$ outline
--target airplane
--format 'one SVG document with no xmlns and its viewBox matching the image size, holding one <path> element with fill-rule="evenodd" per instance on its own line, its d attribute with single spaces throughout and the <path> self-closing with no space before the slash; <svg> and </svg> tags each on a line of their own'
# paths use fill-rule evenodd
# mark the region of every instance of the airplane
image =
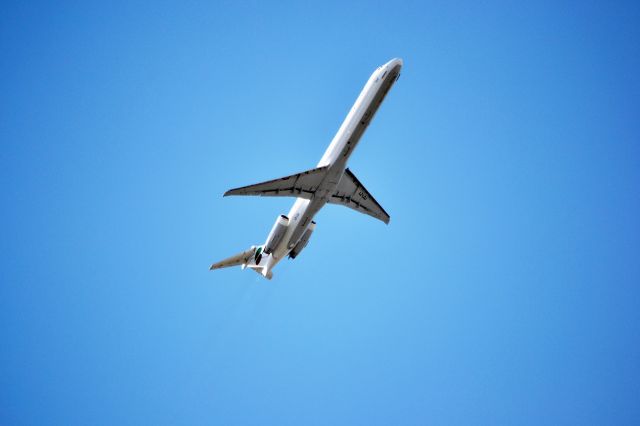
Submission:
<svg viewBox="0 0 640 426">
<path fill-rule="evenodd" d="M 322 207 L 328 203 L 342 205 L 371 216 L 387 224 L 390 220 L 390 216 L 366 189 L 350 169 L 346 167 L 348 160 L 388 92 L 399 77 L 403 62 L 401 58 L 395 58 L 376 69 L 370 77 L 323 156 L 315 168 L 288 176 L 227 191 L 223 196 L 261 196 L 292 197 L 297 198 L 288 214 L 278 217 L 263 245 L 254 246 L 236 255 L 211 265 L 210 270 L 240 265 L 242 269 L 250 268 L 269 280 L 273 277 L 273 268 L 286 256 L 294 260 L 307 245 L 316 225 L 314 217 Z"/>
</svg>

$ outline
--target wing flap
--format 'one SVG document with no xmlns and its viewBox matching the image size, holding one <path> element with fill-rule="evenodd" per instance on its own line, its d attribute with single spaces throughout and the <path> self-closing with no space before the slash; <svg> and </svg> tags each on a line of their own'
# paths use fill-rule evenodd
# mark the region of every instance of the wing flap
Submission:
<svg viewBox="0 0 640 426">
<path fill-rule="evenodd" d="M 280 178 L 259 183 L 229 190 L 223 196 L 242 195 L 265 196 L 289 196 L 310 199 L 322 181 L 326 173 L 327 166 L 324 166 Z"/>
<path fill-rule="evenodd" d="M 387 225 L 390 220 L 390 216 L 367 190 L 351 171 L 347 168 L 340 181 L 336 190 L 329 199 L 329 203 L 342 205 L 357 211 L 371 216 L 382 221 Z"/>
</svg>

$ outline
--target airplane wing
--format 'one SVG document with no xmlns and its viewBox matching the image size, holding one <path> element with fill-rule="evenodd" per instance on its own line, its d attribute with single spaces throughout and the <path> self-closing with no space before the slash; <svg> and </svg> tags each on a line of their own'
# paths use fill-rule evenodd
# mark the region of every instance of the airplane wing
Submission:
<svg viewBox="0 0 640 426">
<path fill-rule="evenodd" d="M 371 216 L 382 221 L 386 224 L 390 222 L 390 217 L 382 207 L 364 187 L 351 171 L 347 167 L 335 191 L 329 200 L 330 203 L 343 205 L 357 211 Z"/>
<path fill-rule="evenodd" d="M 251 247 L 251 248 L 243 252 L 216 263 L 215 263 L 210 266 L 210 270 L 218 269 L 248 263 L 250 258 L 255 254 L 256 247 Z"/>
<path fill-rule="evenodd" d="M 235 195 L 274 196 L 289 196 L 310 199 L 313 194 L 322 181 L 328 166 L 324 166 L 288 176 L 256 184 L 233 189 L 225 192 L 224 196 Z"/>
</svg>

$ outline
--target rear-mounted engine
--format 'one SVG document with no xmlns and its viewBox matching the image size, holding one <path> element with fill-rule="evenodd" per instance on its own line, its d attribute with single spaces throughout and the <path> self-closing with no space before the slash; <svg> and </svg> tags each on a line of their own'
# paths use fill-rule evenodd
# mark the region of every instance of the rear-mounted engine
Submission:
<svg viewBox="0 0 640 426">
<path fill-rule="evenodd" d="M 289 223 L 289 218 L 285 215 L 280 215 L 277 219 L 266 241 L 264 248 L 264 253 L 268 254 L 272 253 L 281 241 L 285 234 Z"/>
<path fill-rule="evenodd" d="M 290 259 L 295 259 L 306 246 L 307 245 L 311 235 L 316 227 L 316 222 L 312 221 L 309 227 L 305 231 L 303 235 L 299 241 L 289 254 Z"/>
</svg>

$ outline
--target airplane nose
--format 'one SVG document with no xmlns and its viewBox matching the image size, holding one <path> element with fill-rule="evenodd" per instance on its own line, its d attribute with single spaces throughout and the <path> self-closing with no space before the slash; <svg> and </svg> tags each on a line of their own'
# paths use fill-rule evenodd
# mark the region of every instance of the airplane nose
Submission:
<svg viewBox="0 0 640 426">
<path fill-rule="evenodd" d="M 393 58 L 384 65 L 383 64 L 383 68 L 390 69 L 392 69 L 397 66 L 402 67 L 403 63 L 403 60 L 400 58 Z"/>
</svg>

